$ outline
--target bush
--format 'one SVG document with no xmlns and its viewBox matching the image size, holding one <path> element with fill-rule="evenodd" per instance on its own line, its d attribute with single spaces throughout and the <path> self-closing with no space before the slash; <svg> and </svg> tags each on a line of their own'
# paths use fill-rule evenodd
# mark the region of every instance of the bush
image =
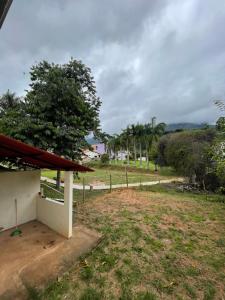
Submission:
<svg viewBox="0 0 225 300">
<path fill-rule="evenodd" d="M 218 177 L 215 173 L 209 173 L 204 176 L 204 178 L 205 186 L 207 190 L 214 192 L 220 187 L 220 181 Z"/>
<path fill-rule="evenodd" d="M 109 155 L 105 153 L 105 155 L 104 153 L 101 157 L 101 164 L 104 165 L 108 165 L 109 163 Z"/>
<path fill-rule="evenodd" d="M 225 187 L 222 186 L 217 189 L 217 193 L 224 195 L 225 195 Z"/>
</svg>

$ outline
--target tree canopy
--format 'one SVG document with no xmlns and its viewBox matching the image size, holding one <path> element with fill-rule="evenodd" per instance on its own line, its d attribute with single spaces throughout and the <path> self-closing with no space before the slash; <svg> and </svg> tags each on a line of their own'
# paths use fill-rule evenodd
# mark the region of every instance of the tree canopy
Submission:
<svg viewBox="0 0 225 300">
<path fill-rule="evenodd" d="M 159 156 L 161 164 L 168 165 L 174 167 L 177 172 L 190 178 L 191 180 L 192 176 L 196 176 L 197 181 L 201 182 L 206 174 L 208 169 L 211 165 L 211 160 L 210 147 L 212 146 L 216 133 L 214 129 L 206 129 L 204 130 L 199 130 L 185 131 L 178 133 L 169 134 L 162 137 L 160 141 L 158 146 Z"/>
<path fill-rule="evenodd" d="M 99 110 L 101 103 L 100 99 L 97 97 L 95 83 L 91 74 L 91 70 L 80 61 L 71 59 L 68 63 L 61 65 L 43 61 L 32 67 L 30 73 L 31 82 L 30 87 L 25 96 L 23 101 L 17 101 L 14 94 L 14 101 L 6 101 L 6 95 L 1 99 L 0 112 L 0 127 L 2 132 L 9 135 L 44 149 L 52 151 L 57 154 L 65 156 L 74 159 L 78 159 L 80 154 L 80 149 L 85 143 L 85 136 L 92 132 L 99 131 Z M 12 118 L 14 121 L 10 124 Z"/>
</svg>

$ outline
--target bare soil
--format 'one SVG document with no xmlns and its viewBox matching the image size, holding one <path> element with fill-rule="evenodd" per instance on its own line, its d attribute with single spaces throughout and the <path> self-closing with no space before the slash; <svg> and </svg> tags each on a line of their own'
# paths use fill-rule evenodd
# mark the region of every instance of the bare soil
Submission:
<svg viewBox="0 0 225 300">
<path fill-rule="evenodd" d="M 82 225 L 73 227 L 73 237 L 68 240 L 58 234 L 43 224 L 33 221 L 20 226 L 23 234 L 13 237 L 9 236 L 12 230 L 8 230 L 1 233 L 0 238 L 0 299 L 25 299 L 27 296 L 27 287 L 37 288 L 41 288 L 46 285 L 49 281 L 55 279 L 71 266 L 81 255 L 87 253 L 90 249 L 96 245 L 101 235 L 95 231 L 89 229 Z"/>
</svg>

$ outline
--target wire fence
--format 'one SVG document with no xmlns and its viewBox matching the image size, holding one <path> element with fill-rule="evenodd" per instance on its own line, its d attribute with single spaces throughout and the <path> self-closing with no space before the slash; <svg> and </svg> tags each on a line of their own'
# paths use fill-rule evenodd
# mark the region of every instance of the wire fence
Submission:
<svg viewBox="0 0 225 300">
<path fill-rule="evenodd" d="M 144 185 L 152 185 L 167 181 L 166 178 L 158 175 L 159 174 L 139 174 L 126 171 L 122 173 L 108 172 L 103 174 L 99 173 L 94 176 L 89 173 L 85 174 L 80 177 L 74 176 L 74 203 L 76 204 L 83 203 L 87 200 L 94 196 L 97 196 L 106 192 L 111 193 L 113 189 L 119 188 L 140 187 Z M 44 178 L 45 180 L 41 184 L 44 196 L 52 199 L 58 201 L 63 201 L 64 185 L 64 180 L 62 175 L 61 187 L 60 190 L 56 189 L 55 178 Z M 171 176 L 169 180 L 171 182 Z"/>
<path fill-rule="evenodd" d="M 154 173 L 152 172 L 141 173 L 129 171 L 127 169 L 118 171 L 102 168 L 104 169 L 96 169 L 94 173 L 76 174 L 74 176 L 74 184 L 78 186 L 77 188 L 85 184 L 86 188 L 94 186 L 94 187 L 103 186 L 123 185 L 138 184 L 143 182 L 147 182 L 158 181 L 162 179 L 166 179 L 171 178 L 171 175 L 167 176 L 163 175 L 163 176 L 157 172 Z M 62 184 L 64 181 L 62 173 Z M 52 179 L 56 179 L 55 175 Z"/>
<path fill-rule="evenodd" d="M 63 202 L 64 202 L 64 188 L 62 185 L 59 190 L 57 189 L 55 184 L 44 181 L 42 181 L 41 184 L 41 193 L 42 197 L 56 201 Z M 87 190 L 82 189 L 78 190 L 79 189 L 73 189 L 73 203 L 75 207 L 80 204 L 85 202 L 93 197 L 99 196 L 109 191 L 103 190 L 95 190 L 91 189 Z"/>
</svg>

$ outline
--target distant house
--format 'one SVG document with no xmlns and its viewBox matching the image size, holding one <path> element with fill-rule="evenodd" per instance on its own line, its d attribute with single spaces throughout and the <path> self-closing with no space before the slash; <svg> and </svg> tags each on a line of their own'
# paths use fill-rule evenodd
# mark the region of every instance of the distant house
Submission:
<svg viewBox="0 0 225 300">
<path fill-rule="evenodd" d="M 81 152 L 83 152 L 82 157 L 81 156 L 83 162 L 88 162 L 92 160 L 95 160 L 100 158 L 100 154 L 99 154 L 96 152 L 92 151 L 88 149 L 86 149 Z"/>
<path fill-rule="evenodd" d="M 141 157 L 142 161 L 146 161 L 146 157 L 142 157 L 142 159 Z M 140 161 L 140 157 L 139 156 L 138 161 Z"/>
<path fill-rule="evenodd" d="M 115 156 L 113 153 L 114 158 L 117 158 L 115 159 L 123 161 L 127 160 L 128 155 L 128 151 L 124 150 L 119 150 L 121 151 L 116 152 Z"/>
<path fill-rule="evenodd" d="M 91 146 L 94 152 L 95 152 L 101 155 L 106 153 L 106 148 L 104 143 L 99 143 L 97 144 L 92 144 Z"/>
</svg>

